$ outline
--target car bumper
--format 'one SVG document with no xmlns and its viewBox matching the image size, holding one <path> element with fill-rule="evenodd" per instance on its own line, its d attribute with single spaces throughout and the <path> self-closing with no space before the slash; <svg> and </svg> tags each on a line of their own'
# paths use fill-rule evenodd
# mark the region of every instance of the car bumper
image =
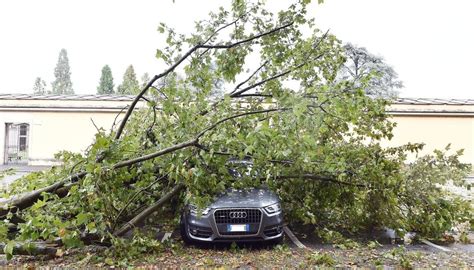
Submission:
<svg viewBox="0 0 474 270">
<path fill-rule="evenodd" d="M 283 236 L 283 216 L 281 211 L 271 215 L 267 214 L 263 209 L 257 208 L 252 208 L 260 210 L 261 214 L 261 222 L 250 224 L 254 228 L 252 232 L 232 233 L 230 236 L 225 227 L 233 223 L 217 223 L 214 215 L 217 211 L 223 209 L 212 209 L 207 215 L 203 215 L 199 217 L 188 213 L 183 216 L 183 223 L 185 232 L 189 239 L 206 242 L 228 242 L 267 241 L 278 239 Z"/>
</svg>

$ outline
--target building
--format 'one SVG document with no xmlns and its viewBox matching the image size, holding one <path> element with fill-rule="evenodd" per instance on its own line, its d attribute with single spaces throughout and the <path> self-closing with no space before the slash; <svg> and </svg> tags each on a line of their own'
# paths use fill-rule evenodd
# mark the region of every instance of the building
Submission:
<svg viewBox="0 0 474 270">
<path fill-rule="evenodd" d="M 420 154 L 432 153 L 434 149 L 443 149 L 450 143 L 452 151 L 464 149 L 464 153 L 460 160 L 465 163 L 469 163 L 474 165 L 474 100 L 462 99 L 427 99 L 419 98 L 415 99 L 405 98 L 400 98 L 387 110 L 397 124 L 397 126 L 394 130 L 394 136 L 391 141 L 385 142 L 386 146 L 396 146 L 410 142 L 413 143 L 418 143 L 422 142 L 426 144 L 423 150 Z"/>
<path fill-rule="evenodd" d="M 54 154 L 62 150 L 77 152 L 82 152 L 90 145 L 98 128 L 109 130 L 114 122 L 121 120 L 117 115 L 133 101 L 134 96 L 92 95 L 45 96 L 18 94 L 0 94 L 0 151 L 3 165 L 49 165 L 55 163 Z"/>
<path fill-rule="evenodd" d="M 54 154 L 61 150 L 80 152 L 86 150 L 92 141 L 97 128 L 110 129 L 114 122 L 121 120 L 119 114 L 133 100 L 133 96 L 82 95 L 60 96 L 41 96 L 18 94 L 0 94 L 0 150 L 3 164 L 47 165 L 55 162 Z M 426 146 L 423 152 L 428 153 L 435 149 L 443 149 L 449 142 L 454 150 L 462 148 L 466 150 L 461 161 L 474 164 L 474 100 L 413 99 L 403 98 L 398 100 L 387 110 L 397 124 L 394 133 L 394 139 L 383 143 L 388 146 L 395 146 L 410 142 L 424 142 Z"/>
</svg>

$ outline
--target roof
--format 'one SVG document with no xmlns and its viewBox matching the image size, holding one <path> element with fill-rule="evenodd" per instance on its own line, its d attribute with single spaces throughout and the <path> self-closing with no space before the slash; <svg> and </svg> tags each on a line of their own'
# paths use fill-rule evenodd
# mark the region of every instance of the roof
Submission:
<svg viewBox="0 0 474 270">
<path fill-rule="evenodd" d="M 396 104 L 423 105 L 474 105 L 474 99 L 449 99 L 427 98 L 398 98 L 392 103 Z"/>
<path fill-rule="evenodd" d="M 0 100 L 62 100 L 95 101 L 131 101 L 136 97 L 133 95 L 81 95 L 77 94 L 71 95 L 46 95 L 24 94 L 0 94 Z"/>
<path fill-rule="evenodd" d="M 95 101 L 131 101 L 136 97 L 133 95 L 81 95 L 77 94 L 73 95 L 45 95 L 23 94 L 0 94 L 0 100 L 72 100 Z M 428 98 L 398 98 L 392 103 L 397 104 L 426 105 L 474 105 L 474 99 L 450 99 Z"/>
</svg>

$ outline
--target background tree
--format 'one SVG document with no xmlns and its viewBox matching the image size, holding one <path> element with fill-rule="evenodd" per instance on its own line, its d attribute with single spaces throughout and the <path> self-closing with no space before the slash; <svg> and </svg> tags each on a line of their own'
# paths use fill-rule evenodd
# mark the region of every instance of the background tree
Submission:
<svg viewBox="0 0 474 270">
<path fill-rule="evenodd" d="M 35 80 L 33 87 L 33 93 L 38 95 L 42 95 L 46 94 L 46 82 L 42 79 L 39 77 L 38 76 Z"/>
<path fill-rule="evenodd" d="M 365 88 L 365 92 L 370 96 L 375 97 L 390 98 L 394 98 L 399 95 L 397 89 L 403 88 L 403 83 L 398 79 L 398 75 L 392 67 L 388 65 L 382 57 L 373 55 L 365 48 L 356 46 L 350 43 L 346 43 L 344 46 L 346 61 L 342 67 L 340 72 L 338 75 L 341 80 L 352 80 L 358 85 L 362 84 L 361 80 L 369 76 L 368 81 Z"/>
<path fill-rule="evenodd" d="M 122 84 L 119 85 L 117 89 L 117 93 L 119 94 L 123 94 L 127 95 L 136 94 L 140 91 L 140 85 L 136 77 L 136 74 L 134 70 L 133 65 L 130 65 L 126 70 L 123 76 L 123 79 Z"/>
<path fill-rule="evenodd" d="M 142 75 L 141 79 L 141 83 L 140 88 L 144 88 L 149 81 L 150 81 L 150 77 L 148 73 L 146 72 Z"/>
<path fill-rule="evenodd" d="M 55 80 L 52 83 L 52 94 L 61 95 L 70 94 L 74 94 L 72 86 L 70 67 L 66 49 L 62 48 L 59 54 L 58 61 L 54 71 Z"/>
<path fill-rule="evenodd" d="M 114 92 L 114 87 L 113 78 L 112 74 L 111 69 L 108 65 L 105 65 L 102 69 L 99 84 L 97 88 L 97 94 L 113 94 Z"/>
</svg>

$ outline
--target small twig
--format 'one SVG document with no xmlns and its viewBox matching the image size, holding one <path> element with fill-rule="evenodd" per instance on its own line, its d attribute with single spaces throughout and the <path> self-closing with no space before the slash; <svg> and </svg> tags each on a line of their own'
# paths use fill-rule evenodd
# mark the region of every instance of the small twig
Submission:
<svg viewBox="0 0 474 270">
<path fill-rule="evenodd" d="M 267 60 L 257 69 L 245 80 L 238 84 L 235 88 L 230 94 L 232 94 L 237 91 L 240 87 L 246 83 L 253 77 L 265 66 L 269 63 L 269 60 Z"/>
<path fill-rule="evenodd" d="M 70 170 L 69 174 L 72 174 L 74 170 L 77 166 L 85 161 L 85 159 L 81 160 L 75 163 Z"/>
<path fill-rule="evenodd" d="M 97 126 L 92 118 L 90 118 L 90 119 L 92 123 L 96 129 L 99 134 L 100 132 L 100 130 Z"/>
<path fill-rule="evenodd" d="M 110 131 L 112 132 L 116 124 L 116 122 L 118 118 L 120 115 L 121 114 L 122 114 L 125 109 L 128 108 L 128 104 L 127 106 L 123 107 L 115 117 L 112 125 Z"/>
<path fill-rule="evenodd" d="M 165 99 L 168 99 L 168 96 L 160 89 L 155 86 L 151 85 L 153 86 L 149 86 L 152 88 L 159 92 L 159 93 L 165 97 Z"/>
<path fill-rule="evenodd" d="M 223 118 L 220 120 L 216 122 L 207 128 L 203 130 L 196 136 L 196 140 L 197 140 L 201 137 L 207 132 L 213 129 L 222 123 L 237 118 L 250 115 L 266 113 L 290 110 L 287 108 L 272 108 L 274 109 L 270 109 L 262 110 L 245 112 L 240 114 L 238 114 Z"/>
</svg>

